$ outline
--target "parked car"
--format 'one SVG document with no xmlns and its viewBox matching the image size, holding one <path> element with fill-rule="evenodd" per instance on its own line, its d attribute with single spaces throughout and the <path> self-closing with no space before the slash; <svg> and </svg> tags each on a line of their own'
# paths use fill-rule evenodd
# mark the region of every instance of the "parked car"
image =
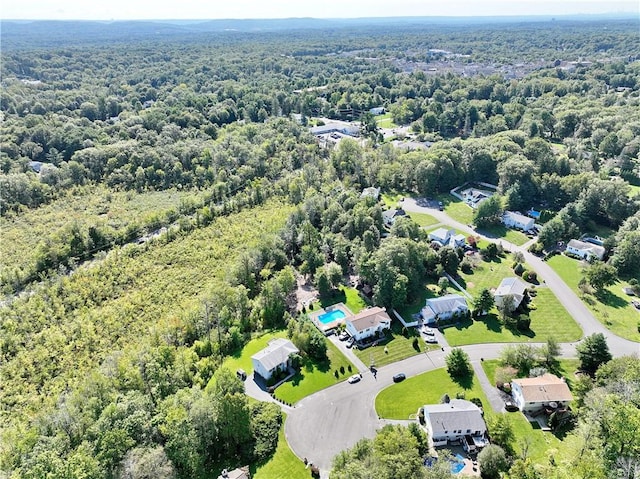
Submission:
<svg viewBox="0 0 640 479">
<path fill-rule="evenodd" d="M 352 336 L 347 342 L 346 344 L 347 348 L 350 348 L 354 345 L 355 341 L 355 340 Z"/>
<path fill-rule="evenodd" d="M 425 338 L 425 342 L 431 344 L 436 344 L 438 343 L 437 339 L 433 336 L 428 336 Z"/>
<path fill-rule="evenodd" d="M 347 331 L 343 331 L 338 337 L 340 341 L 345 341 L 351 337 Z"/>
<path fill-rule="evenodd" d="M 433 329 L 426 327 L 423 329 L 423 333 L 426 335 L 431 336 L 435 336 L 435 333 Z"/>
<path fill-rule="evenodd" d="M 361 376 L 358 374 L 354 375 L 353 375 L 348 378 L 348 382 L 351 384 L 359 382 L 361 380 Z"/>
<path fill-rule="evenodd" d="M 406 375 L 403 373 L 399 373 L 393 376 L 393 381 L 397 383 L 402 381 L 406 379 Z"/>
<path fill-rule="evenodd" d="M 640 309 L 640 301 L 634 300 L 632 302 L 631 300 L 631 304 L 637 309 Z"/>
<path fill-rule="evenodd" d="M 442 211 L 444 210 L 444 206 L 442 202 L 440 200 L 438 203 L 438 208 L 441 212 Z"/>
<path fill-rule="evenodd" d="M 509 399 L 505 400 L 505 410 L 510 412 L 514 412 L 519 410 L 518 406 L 517 405 L 513 400 Z"/>
</svg>

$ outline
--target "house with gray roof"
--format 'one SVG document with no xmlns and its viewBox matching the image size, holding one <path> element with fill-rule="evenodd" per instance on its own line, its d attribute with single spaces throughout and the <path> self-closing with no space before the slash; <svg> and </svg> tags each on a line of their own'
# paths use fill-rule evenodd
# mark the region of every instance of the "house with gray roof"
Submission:
<svg viewBox="0 0 640 479">
<path fill-rule="evenodd" d="M 517 212 L 506 211 L 502 217 L 502 221 L 505 226 L 522 230 L 526 232 L 530 231 L 534 227 L 535 223 L 534 219 Z"/>
<path fill-rule="evenodd" d="M 392 226 L 395 222 L 397 218 L 402 216 L 406 216 L 406 212 L 402 209 L 390 209 L 382 212 L 383 221 L 386 226 Z"/>
<path fill-rule="evenodd" d="M 523 281 L 516 277 L 511 277 L 507 278 L 504 278 L 494 293 L 494 298 L 496 306 L 501 307 L 504 301 L 504 298 L 509 296 L 513 297 L 514 303 L 514 307 L 516 308 L 520 305 L 526 294 L 527 286 Z"/>
<path fill-rule="evenodd" d="M 452 237 L 456 236 L 455 230 L 451 229 L 443 228 L 439 228 L 427 234 L 430 241 L 434 241 L 438 243 L 443 246 L 445 246 L 449 244 Z"/>
<path fill-rule="evenodd" d="M 463 296 L 456 294 L 449 294 L 441 297 L 427 299 L 424 307 L 422 308 L 421 313 L 423 320 L 426 324 L 435 324 L 439 320 L 447 320 L 457 315 L 459 316 L 465 314 L 469 311 L 466 300 Z"/>
<path fill-rule="evenodd" d="M 361 194 L 361 197 L 371 197 L 377 200 L 379 199 L 380 193 L 380 188 L 372 187 L 366 187 L 368 188 L 364 188 Z"/>
<path fill-rule="evenodd" d="M 266 380 L 270 379 L 273 375 L 280 371 L 284 371 L 290 367 L 290 355 L 299 353 L 299 349 L 289 340 L 282 338 L 272 339 L 268 344 L 267 347 L 255 354 L 251 357 L 254 370 L 254 372 Z"/>
<path fill-rule="evenodd" d="M 467 435 L 472 438 L 475 445 L 480 447 L 487 444 L 486 437 L 487 430 L 481 409 L 472 402 L 458 399 L 454 399 L 442 404 L 425 404 L 422 409 L 426 428 L 434 446 L 442 446 L 452 442 L 462 441 Z"/>
<path fill-rule="evenodd" d="M 587 260 L 591 260 L 593 258 L 600 260 L 602 260 L 604 256 L 605 252 L 605 248 L 602 246 L 588 242 L 581 241 L 576 239 L 572 239 L 567 243 L 566 248 L 566 252 L 580 257 Z"/>
</svg>

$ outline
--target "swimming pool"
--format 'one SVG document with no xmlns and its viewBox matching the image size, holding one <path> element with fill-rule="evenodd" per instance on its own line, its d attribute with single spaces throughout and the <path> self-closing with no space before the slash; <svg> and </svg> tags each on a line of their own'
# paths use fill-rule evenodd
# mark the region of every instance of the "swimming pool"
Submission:
<svg viewBox="0 0 640 479">
<path fill-rule="evenodd" d="M 345 318 L 346 316 L 345 312 L 339 309 L 335 309 L 324 313 L 318 316 L 318 320 L 323 324 L 327 324 L 337 320 Z"/>
<path fill-rule="evenodd" d="M 465 467 L 464 458 L 464 457 L 459 454 L 456 454 L 455 457 L 450 460 L 451 464 L 450 469 L 451 473 L 456 474 L 457 474 Z"/>
</svg>

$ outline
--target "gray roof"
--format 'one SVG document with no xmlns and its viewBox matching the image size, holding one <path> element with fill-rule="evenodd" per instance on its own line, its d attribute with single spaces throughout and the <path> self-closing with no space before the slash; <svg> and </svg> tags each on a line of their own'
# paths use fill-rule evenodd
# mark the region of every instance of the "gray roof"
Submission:
<svg viewBox="0 0 640 479">
<path fill-rule="evenodd" d="M 441 227 L 429 233 L 429 239 L 439 241 L 443 243 L 449 241 L 451 236 L 455 235 L 455 230 L 444 228 Z"/>
<path fill-rule="evenodd" d="M 441 297 L 428 299 L 426 302 L 428 306 L 432 309 L 435 314 L 460 310 L 464 310 L 468 309 L 466 300 L 463 296 L 455 294 L 449 294 Z"/>
<path fill-rule="evenodd" d="M 282 338 L 278 338 L 269 342 L 267 347 L 250 357 L 258 361 L 269 371 L 273 369 L 277 366 L 286 362 L 290 354 L 299 352 L 299 349 L 289 340 Z"/>
<path fill-rule="evenodd" d="M 599 257 L 603 256 L 605 252 L 605 248 L 601 246 L 592 243 L 586 242 L 581 241 L 576 239 L 572 239 L 567 243 L 567 247 L 573 248 L 577 250 L 588 251 L 595 255 Z"/>
<path fill-rule="evenodd" d="M 531 221 L 533 221 L 533 219 L 518 212 L 506 211 L 505 213 L 505 217 L 509 217 L 510 218 L 515 222 L 524 223 L 522 224 L 527 224 Z"/>
<path fill-rule="evenodd" d="M 432 431 L 434 437 L 452 432 L 458 430 L 464 431 L 468 430 L 486 432 L 486 426 L 480 408 L 469 401 L 456 399 L 452 399 L 449 403 L 425 405 L 423 408 L 426 420 L 430 422 Z"/>
<path fill-rule="evenodd" d="M 511 277 L 507 278 L 504 278 L 493 295 L 498 296 L 512 295 L 522 297 L 527 288 L 526 284 L 519 279 L 515 277 Z"/>
</svg>

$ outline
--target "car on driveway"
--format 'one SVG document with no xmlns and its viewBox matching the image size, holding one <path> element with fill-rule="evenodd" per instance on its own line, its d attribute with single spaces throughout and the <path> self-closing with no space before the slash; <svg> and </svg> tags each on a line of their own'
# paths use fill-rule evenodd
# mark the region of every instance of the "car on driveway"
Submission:
<svg viewBox="0 0 640 479">
<path fill-rule="evenodd" d="M 437 344 L 438 342 L 436 338 L 432 336 L 428 336 L 425 338 L 425 342 L 431 344 Z"/>
<path fill-rule="evenodd" d="M 435 333 L 433 329 L 426 327 L 423 329 L 423 333 L 426 335 L 431 336 L 435 336 Z"/>
<path fill-rule="evenodd" d="M 635 308 L 640 310 L 640 301 L 634 300 L 632 301 L 631 302 L 631 303 Z"/>
<path fill-rule="evenodd" d="M 513 400 L 509 399 L 505 400 L 505 410 L 510 412 L 514 412 L 519 410 L 518 406 L 517 405 Z"/>
<path fill-rule="evenodd" d="M 442 211 L 444 210 L 444 206 L 442 202 L 440 200 L 438 203 L 438 208 L 441 212 Z"/>
<path fill-rule="evenodd" d="M 393 376 L 393 381 L 397 383 L 402 381 L 406 379 L 406 375 L 403 373 L 399 373 Z"/>
<path fill-rule="evenodd" d="M 346 344 L 347 348 L 350 348 L 354 345 L 355 341 L 355 340 L 352 336 L 347 342 Z"/>
<path fill-rule="evenodd" d="M 346 341 L 350 336 L 348 332 L 347 331 L 343 331 L 338 337 L 340 341 Z"/>
<path fill-rule="evenodd" d="M 358 374 L 354 375 L 353 375 L 348 378 L 348 382 L 351 384 L 359 382 L 361 380 L 361 376 Z"/>
</svg>

